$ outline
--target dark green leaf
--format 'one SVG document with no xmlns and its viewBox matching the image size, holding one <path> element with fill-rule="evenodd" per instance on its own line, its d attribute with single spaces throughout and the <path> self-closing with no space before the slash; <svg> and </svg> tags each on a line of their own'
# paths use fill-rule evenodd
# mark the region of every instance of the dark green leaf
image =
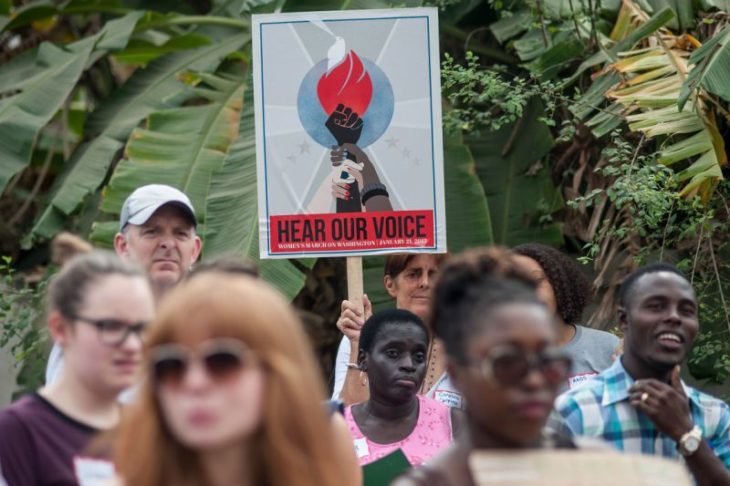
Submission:
<svg viewBox="0 0 730 486">
<path fill-rule="evenodd" d="M 543 114 L 539 101 L 534 100 L 529 103 L 522 119 L 495 132 L 488 133 L 478 138 L 466 139 L 474 155 L 477 171 L 487 196 L 495 243 L 509 245 L 532 241 L 536 241 L 554 245 L 563 242 L 559 227 L 553 224 L 542 227 L 537 222 L 540 216 L 538 209 L 541 205 L 548 214 L 562 206 L 562 200 L 552 184 L 547 167 L 543 167 L 530 176 L 527 171 L 534 171 L 534 166 L 553 148 L 554 142 L 549 130 L 538 118 Z"/>
<path fill-rule="evenodd" d="M 562 41 L 554 44 L 534 61 L 525 66 L 531 71 L 543 80 L 553 79 L 559 72 L 568 67 L 572 62 L 581 58 L 585 51 L 585 43 L 572 35 Z"/>
<path fill-rule="evenodd" d="M 532 20 L 531 12 L 527 11 L 519 11 L 503 18 L 489 26 L 489 28 L 499 43 L 503 44 L 504 42 L 528 29 Z"/>
<path fill-rule="evenodd" d="M 730 27 L 727 27 L 717 33 L 691 55 L 688 64 L 693 65 L 687 78 L 683 84 L 678 101 L 678 106 L 681 112 L 692 93 L 701 86 L 708 91 L 721 97 L 730 102 L 730 87 L 727 81 L 730 74 Z"/>
<path fill-rule="evenodd" d="M 470 247 L 492 244 L 495 240 L 492 232 L 493 228 L 487 201 L 484 189 L 476 173 L 477 168 L 469 148 L 461 143 L 449 140 L 445 145 L 444 173 L 445 181 L 446 203 L 447 243 L 448 250 L 454 254 Z"/>
<path fill-rule="evenodd" d="M 51 237 L 63 227 L 56 224 L 63 219 L 54 212 L 70 215 L 79 205 L 85 197 L 100 186 L 107 174 L 107 169 L 119 148 L 123 146 L 133 129 L 154 110 L 178 105 L 190 96 L 189 88 L 178 80 L 178 74 L 187 68 L 202 71 L 215 69 L 225 56 L 241 47 L 250 37 L 246 32 L 221 38 L 212 45 L 197 49 L 168 55 L 151 63 L 144 69 L 139 70 L 108 100 L 95 111 L 87 121 L 87 135 L 96 136 L 88 145 L 78 148 L 66 166 L 64 175 L 54 186 L 50 203 L 44 210 L 31 233 L 43 237 Z"/>
<path fill-rule="evenodd" d="M 114 55 L 119 62 L 138 64 L 145 64 L 165 54 L 185 50 L 192 49 L 208 45 L 212 42 L 208 37 L 195 33 L 190 33 L 170 38 L 170 40 L 161 45 L 156 45 L 148 41 L 138 40 L 132 40 L 124 50 Z"/>
<path fill-rule="evenodd" d="M 57 14 L 59 10 L 52 1 L 44 0 L 30 3 L 22 6 L 14 11 L 12 16 L 4 26 L 0 32 L 11 30 L 27 26 L 33 22 L 47 19 Z"/>
<path fill-rule="evenodd" d="M 34 77 L 22 87 L 22 91 L 8 99 L 3 99 L 0 105 L 0 192 L 4 189 L 11 177 L 25 168 L 29 162 L 34 143 L 40 130 L 47 124 L 71 92 L 84 69 L 88 58 L 92 51 L 96 38 L 89 38 L 72 45 L 66 50 L 60 49 L 49 43 L 42 44 L 36 53 L 36 66 L 49 66 L 39 75 Z"/>
<path fill-rule="evenodd" d="M 303 287 L 306 276 L 288 260 L 280 259 L 259 260 L 257 189 L 253 94 L 251 89 L 247 89 L 244 93 L 243 103 L 237 140 L 232 144 L 221 168 L 212 175 L 209 189 L 205 204 L 206 217 L 203 231 L 204 247 L 203 245 L 204 258 L 227 254 L 241 254 L 258 263 L 263 278 L 271 283 L 289 298 L 293 298 Z M 299 260 L 304 265 L 311 268 L 315 260 Z"/>
<path fill-rule="evenodd" d="M 572 76 L 563 82 L 561 86 L 569 86 L 586 70 L 604 63 L 617 60 L 618 53 L 630 50 L 635 44 L 652 34 L 675 18 L 675 12 L 670 8 L 664 8 L 623 39 L 618 42 L 611 48 L 607 50 L 601 50 L 583 62 Z"/>
</svg>

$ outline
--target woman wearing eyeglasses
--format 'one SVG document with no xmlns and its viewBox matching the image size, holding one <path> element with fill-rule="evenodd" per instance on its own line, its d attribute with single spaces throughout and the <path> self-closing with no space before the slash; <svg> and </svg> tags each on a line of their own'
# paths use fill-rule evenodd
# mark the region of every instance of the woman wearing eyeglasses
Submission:
<svg viewBox="0 0 730 486">
<path fill-rule="evenodd" d="M 148 350 L 144 364 L 146 378 L 140 390 L 138 399 L 119 430 L 114 449 L 115 463 L 122 479 L 127 485 L 142 486 L 172 485 L 329 486 L 359 484 L 359 469 L 349 441 L 344 450 L 324 406 L 325 393 L 315 360 L 301 325 L 283 298 L 264 283 L 249 277 L 211 273 L 197 276 L 173 290 L 162 303 L 147 340 Z"/>
<path fill-rule="evenodd" d="M 532 281 L 516 267 L 509 252 L 494 248 L 468 251 L 445 264 L 435 288 L 432 321 L 437 336 L 443 340 L 448 357 L 448 369 L 455 385 L 466 398 L 466 427 L 450 448 L 423 468 L 396 482 L 397 486 L 416 485 L 440 485 L 467 486 L 475 484 L 467 463 L 470 453 L 477 449 L 504 449 L 558 447 L 574 447 L 568 438 L 545 437 L 542 432 L 560 385 L 570 370 L 570 361 L 556 347 L 557 337 L 550 313 L 536 296 Z"/>
<path fill-rule="evenodd" d="M 22 398 L 0 412 L 0 462 L 3 476 L 9 485 L 74 485 L 92 477 L 98 479 L 114 477 L 111 462 L 86 457 L 83 453 L 95 433 L 117 427 L 121 417 L 121 409 L 116 396 L 134 383 L 142 358 L 141 336 L 154 312 L 154 302 L 149 284 L 142 270 L 108 252 L 95 252 L 73 258 L 53 279 L 48 290 L 48 328 L 55 342 L 62 347 L 66 360 L 62 373 L 54 383 Z"/>
</svg>

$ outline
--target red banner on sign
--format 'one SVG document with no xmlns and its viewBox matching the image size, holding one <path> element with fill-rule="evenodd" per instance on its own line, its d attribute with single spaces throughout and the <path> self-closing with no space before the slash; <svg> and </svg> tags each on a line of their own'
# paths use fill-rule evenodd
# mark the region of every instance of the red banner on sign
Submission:
<svg viewBox="0 0 730 486">
<path fill-rule="evenodd" d="M 320 252 L 324 253 L 342 251 L 393 249 L 430 248 L 434 247 L 434 216 L 431 210 L 409 211 L 367 212 L 301 215 L 271 216 L 269 222 L 271 253 Z"/>
</svg>

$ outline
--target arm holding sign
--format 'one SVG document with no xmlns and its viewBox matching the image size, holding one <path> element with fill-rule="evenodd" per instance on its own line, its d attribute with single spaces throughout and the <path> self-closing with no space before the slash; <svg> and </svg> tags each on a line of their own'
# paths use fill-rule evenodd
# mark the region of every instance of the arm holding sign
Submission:
<svg viewBox="0 0 730 486">
<path fill-rule="evenodd" d="M 340 393 L 339 398 L 347 405 L 361 402 L 369 398 L 369 394 L 366 380 L 361 380 L 361 372 L 355 362 L 359 352 L 359 344 L 360 330 L 365 321 L 372 315 L 372 306 L 367 296 L 363 294 L 363 309 L 361 310 L 352 302 L 348 300 L 343 301 L 341 307 L 341 315 L 337 322 L 337 326 L 349 340 L 351 349 L 350 356 L 350 362 L 347 366 L 347 371 L 344 384 Z M 366 375 L 362 374 L 362 377 L 366 379 Z"/>
</svg>

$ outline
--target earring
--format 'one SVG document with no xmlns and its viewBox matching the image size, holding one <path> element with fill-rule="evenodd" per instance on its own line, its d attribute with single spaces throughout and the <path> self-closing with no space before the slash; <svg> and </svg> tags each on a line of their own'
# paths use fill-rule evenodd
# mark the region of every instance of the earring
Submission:
<svg viewBox="0 0 730 486">
<path fill-rule="evenodd" d="M 364 371 L 360 371 L 359 376 L 359 380 L 361 385 L 364 387 L 368 386 L 368 379 L 367 375 Z"/>
</svg>

